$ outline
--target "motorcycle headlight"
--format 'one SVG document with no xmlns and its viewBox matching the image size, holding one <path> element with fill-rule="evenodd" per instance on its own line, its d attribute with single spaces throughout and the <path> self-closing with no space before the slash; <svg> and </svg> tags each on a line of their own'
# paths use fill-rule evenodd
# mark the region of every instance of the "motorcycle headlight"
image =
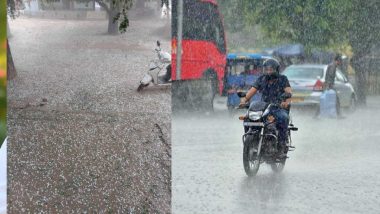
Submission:
<svg viewBox="0 0 380 214">
<path fill-rule="evenodd" d="M 263 112 L 261 111 L 255 111 L 257 112 L 251 111 L 253 112 L 249 112 L 248 116 L 250 120 L 259 120 L 262 116 Z"/>
</svg>

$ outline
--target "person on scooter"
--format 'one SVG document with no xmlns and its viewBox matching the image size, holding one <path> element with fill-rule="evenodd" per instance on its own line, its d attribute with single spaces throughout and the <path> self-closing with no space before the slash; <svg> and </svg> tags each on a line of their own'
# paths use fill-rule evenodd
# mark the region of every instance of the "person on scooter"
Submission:
<svg viewBox="0 0 380 214">
<path fill-rule="evenodd" d="M 288 135 L 289 113 L 291 98 L 288 98 L 284 100 L 282 96 L 285 94 L 291 95 L 292 91 L 288 80 L 285 75 L 280 74 L 280 65 L 278 61 L 274 59 L 267 59 L 263 64 L 263 75 L 258 78 L 254 83 L 251 88 L 247 93 L 241 100 L 240 106 L 246 105 L 246 104 L 259 90 L 262 94 L 262 101 L 269 103 L 279 103 L 281 107 L 270 113 L 274 116 L 276 123 L 276 127 L 279 132 L 278 140 L 279 144 L 279 148 L 278 157 L 281 158 L 286 157 L 285 151 L 288 140 Z"/>
</svg>

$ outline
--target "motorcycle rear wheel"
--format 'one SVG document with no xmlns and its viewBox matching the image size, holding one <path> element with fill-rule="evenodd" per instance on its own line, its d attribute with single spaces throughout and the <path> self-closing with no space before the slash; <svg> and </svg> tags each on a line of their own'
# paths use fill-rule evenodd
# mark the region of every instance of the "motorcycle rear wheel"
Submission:
<svg viewBox="0 0 380 214">
<path fill-rule="evenodd" d="M 137 92 L 140 92 L 143 88 L 147 86 L 149 84 L 143 84 L 141 82 L 137 89 Z"/>
<path fill-rule="evenodd" d="M 245 140 L 244 144 L 243 153 L 243 162 L 245 173 L 248 175 L 246 176 L 252 177 L 256 175 L 259 169 L 260 163 L 260 156 L 257 157 L 257 154 L 255 146 L 254 148 L 253 136 L 249 135 L 248 135 Z"/>
<path fill-rule="evenodd" d="M 272 171 L 276 173 L 278 173 L 282 172 L 285 166 L 286 160 L 286 158 L 285 158 L 279 162 L 272 163 L 270 164 L 271 166 Z M 285 151 L 286 155 L 288 152 L 288 148 L 286 148 L 286 153 Z"/>
<path fill-rule="evenodd" d="M 278 173 L 282 172 L 285 166 L 286 159 L 285 159 L 280 162 L 276 163 L 272 163 L 270 164 L 271 166 L 272 171 L 276 173 Z"/>
</svg>

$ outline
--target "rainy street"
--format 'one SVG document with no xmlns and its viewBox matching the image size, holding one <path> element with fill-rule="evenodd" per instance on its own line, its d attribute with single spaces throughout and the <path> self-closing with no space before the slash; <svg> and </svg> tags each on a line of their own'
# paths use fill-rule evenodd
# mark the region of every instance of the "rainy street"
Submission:
<svg viewBox="0 0 380 214">
<path fill-rule="evenodd" d="M 149 61 L 157 58 L 155 51 L 157 39 L 161 41 L 163 50 L 170 51 L 170 26 L 167 21 L 154 18 L 131 18 L 126 34 L 116 35 L 107 35 L 107 20 L 75 20 L 41 19 L 20 17 L 10 21 L 11 38 L 10 45 L 18 76 L 8 84 L 8 95 L 8 212 L 13 213 L 36 212 L 59 213 L 63 211 L 75 213 L 87 211 L 135 213 L 150 212 L 167 213 L 170 209 L 170 150 L 170 88 L 147 88 L 139 94 L 136 90 L 149 65 Z"/>
<path fill-rule="evenodd" d="M 242 160 L 242 152 L 243 148 L 241 140 L 243 129 L 241 122 L 235 117 L 230 119 L 226 113 L 220 112 L 213 115 L 203 116 L 176 116 L 172 122 L 172 143 L 173 209 L 173 213 L 378 213 L 380 209 L 380 181 L 378 177 L 380 170 L 379 166 L 380 158 L 379 152 L 380 148 L 379 132 L 380 122 L 380 97 L 368 97 L 368 108 L 356 110 L 353 114 L 345 114 L 346 118 L 341 120 L 327 119 L 315 120 L 310 116 L 310 112 L 299 111 L 293 110 L 293 123 L 299 128 L 299 132 L 293 132 L 293 143 L 296 147 L 296 151 L 290 152 L 284 171 L 279 174 L 274 174 L 271 170 L 269 165 L 262 164 L 256 177 L 248 178 L 244 172 Z"/>
</svg>

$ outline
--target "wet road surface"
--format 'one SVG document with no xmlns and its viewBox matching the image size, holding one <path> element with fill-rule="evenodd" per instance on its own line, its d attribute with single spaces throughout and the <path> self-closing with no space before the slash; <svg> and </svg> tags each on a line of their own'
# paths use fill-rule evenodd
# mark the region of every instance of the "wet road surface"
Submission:
<svg viewBox="0 0 380 214">
<path fill-rule="evenodd" d="M 21 17 L 10 21 L 11 36 L 10 43 L 18 76 L 8 84 L 8 213 L 62 213 L 63 211 L 73 213 L 94 212 L 107 213 L 166 213 L 170 212 L 171 188 L 170 142 L 171 102 L 170 88 L 159 90 L 148 88 L 141 93 L 135 92 L 139 82 L 148 68 L 149 60 L 157 58 L 154 51 L 156 40 L 161 40 L 163 50 L 169 50 L 170 44 L 165 33 L 170 36 L 170 29 L 164 33 L 166 21 L 155 19 L 143 19 L 131 20 L 130 26 L 125 34 L 115 36 L 106 34 L 108 20 L 98 21 L 51 20 Z"/>
<path fill-rule="evenodd" d="M 262 164 L 256 177 L 248 178 L 245 174 L 242 161 L 242 147 L 241 136 L 243 131 L 241 122 L 236 118 L 228 118 L 227 113 L 219 112 L 213 115 L 193 116 L 176 116 L 172 122 L 172 138 L 173 148 L 172 153 L 173 199 L 172 203 L 173 213 L 379 213 L 380 207 L 380 181 L 379 177 L 380 171 L 380 134 L 379 130 L 380 120 L 379 97 L 370 97 L 368 103 L 368 109 L 358 110 L 352 114 L 346 114 L 346 118 L 341 120 L 327 119 L 316 120 L 311 117 L 311 112 L 293 111 L 293 123 L 300 128 L 298 132 L 293 132 L 293 140 L 296 150 L 290 153 L 284 171 L 279 174 L 274 174 L 271 170 L 269 165 Z"/>
<path fill-rule="evenodd" d="M 7 169 L 6 171 L 7 163 L 7 157 L 6 159 L 7 151 L 7 145 L 6 140 L 5 140 L 0 149 L 0 214 L 5 214 L 6 212 L 6 207 L 7 201 L 6 203 L 7 197 L 7 175 L 6 177 Z"/>
</svg>

